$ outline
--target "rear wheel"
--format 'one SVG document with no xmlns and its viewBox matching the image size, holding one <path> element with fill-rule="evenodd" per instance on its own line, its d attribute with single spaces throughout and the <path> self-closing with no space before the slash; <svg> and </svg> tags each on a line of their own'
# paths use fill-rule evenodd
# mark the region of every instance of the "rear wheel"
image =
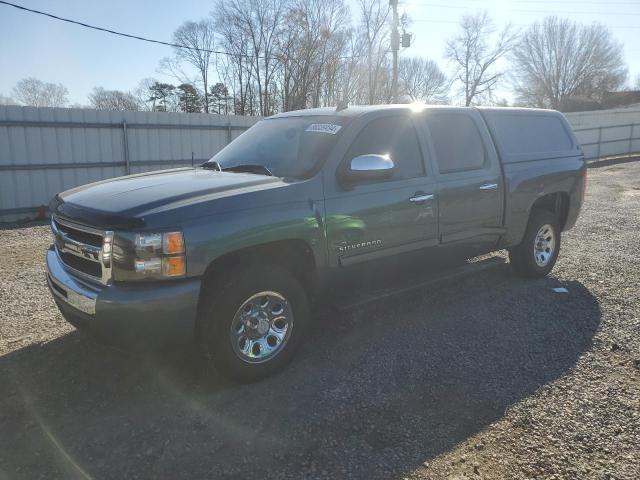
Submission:
<svg viewBox="0 0 640 480">
<path fill-rule="evenodd" d="M 553 268 L 557 259 L 560 249 L 561 238 L 559 222 L 557 217 L 554 213 L 544 210 L 533 210 L 528 226 L 522 241 L 519 245 L 509 250 L 509 259 L 515 272 L 519 275 L 532 278 L 546 276 Z"/>
<path fill-rule="evenodd" d="M 218 289 L 210 294 L 201 318 L 203 336 L 202 343 L 208 358 L 223 375 L 238 381 L 255 381 L 280 371 L 291 361 L 307 330 L 309 319 L 307 299 L 304 289 L 289 271 L 277 265 L 257 265 L 243 268 L 232 276 Z"/>
</svg>

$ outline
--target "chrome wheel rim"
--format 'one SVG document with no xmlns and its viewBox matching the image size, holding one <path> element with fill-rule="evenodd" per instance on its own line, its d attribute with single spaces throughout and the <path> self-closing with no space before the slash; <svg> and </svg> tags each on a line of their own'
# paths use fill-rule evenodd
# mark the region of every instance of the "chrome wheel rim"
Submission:
<svg viewBox="0 0 640 480">
<path fill-rule="evenodd" d="M 270 360 L 282 351 L 291 335 L 294 320 L 293 312 L 289 303 L 285 297 L 279 293 L 272 291 L 264 291 L 255 294 L 243 302 L 237 311 L 231 324 L 230 339 L 234 351 L 239 358 L 248 363 L 262 363 Z"/>
<path fill-rule="evenodd" d="M 540 228 L 535 237 L 534 250 L 534 256 L 536 264 L 540 267 L 544 267 L 548 265 L 554 255 L 556 243 L 554 228 L 551 224 L 545 224 Z"/>
</svg>

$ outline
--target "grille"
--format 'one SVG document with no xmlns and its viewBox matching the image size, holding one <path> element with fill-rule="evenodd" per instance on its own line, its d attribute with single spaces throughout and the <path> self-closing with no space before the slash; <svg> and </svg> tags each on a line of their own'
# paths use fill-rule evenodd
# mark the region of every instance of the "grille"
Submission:
<svg viewBox="0 0 640 480">
<path fill-rule="evenodd" d="M 110 253 L 103 255 L 103 243 L 106 241 L 111 242 L 111 237 L 107 238 L 111 232 L 102 232 L 94 228 L 74 223 L 54 217 L 51 224 L 55 239 L 55 247 L 60 259 L 66 266 L 84 276 L 104 284 L 108 282 L 110 274 Z"/>
<path fill-rule="evenodd" d="M 102 278 L 102 268 L 100 263 L 79 257 L 73 254 L 65 252 L 58 252 L 61 259 L 65 264 L 74 269 L 81 272 L 98 278 Z"/>
<path fill-rule="evenodd" d="M 76 241 L 82 243 L 100 248 L 102 248 L 103 237 L 99 234 L 81 230 L 74 228 L 70 227 L 69 224 L 63 224 L 58 220 L 54 219 L 54 223 L 58 230 L 66 234 L 68 238 Z"/>
</svg>

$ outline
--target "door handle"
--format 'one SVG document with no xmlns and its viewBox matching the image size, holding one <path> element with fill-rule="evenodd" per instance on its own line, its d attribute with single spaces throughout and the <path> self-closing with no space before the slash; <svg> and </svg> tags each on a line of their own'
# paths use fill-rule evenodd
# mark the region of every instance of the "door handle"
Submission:
<svg viewBox="0 0 640 480">
<path fill-rule="evenodd" d="M 479 187 L 480 190 L 494 190 L 498 189 L 498 184 L 496 183 L 490 183 L 492 184 L 487 183 L 489 184 L 484 184 Z"/>
<path fill-rule="evenodd" d="M 435 195 L 431 194 L 426 194 L 418 193 L 411 197 L 410 197 L 409 201 L 414 203 L 418 203 L 428 201 L 433 199 Z"/>
</svg>

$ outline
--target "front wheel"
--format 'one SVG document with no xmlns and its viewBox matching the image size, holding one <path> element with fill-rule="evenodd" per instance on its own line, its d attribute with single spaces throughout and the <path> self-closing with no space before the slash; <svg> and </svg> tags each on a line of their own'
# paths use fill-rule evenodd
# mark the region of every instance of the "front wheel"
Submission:
<svg viewBox="0 0 640 480">
<path fill-rule="evenodd" d="M 207 357 L 223 375 L 238 381 L 255 381 L 273 374 L 284 368 L 292 359 L 306 332 L 309 322 L 309 313 L 306 293 L 301 285 L 289 271 L 277 265 L 257 265 L 243 268 L 225 281 L 221 288 L 211 292 L 205 306 L 201 320 L 203 324 L 203 334 L 202 343 Z"/>
<path fill-rule="evenodd" d="M 561 238 L 559 222 L 555 214 L 545 210 L 537 210 L 532 213 L 528 226 L 522 241 L 519 245 L 509 250 L 509 259 L 515 272 L 521 276 L 533 278 L 546 276 L 553 268 L 556 262 L 560 249 Z"/>
</svg>

